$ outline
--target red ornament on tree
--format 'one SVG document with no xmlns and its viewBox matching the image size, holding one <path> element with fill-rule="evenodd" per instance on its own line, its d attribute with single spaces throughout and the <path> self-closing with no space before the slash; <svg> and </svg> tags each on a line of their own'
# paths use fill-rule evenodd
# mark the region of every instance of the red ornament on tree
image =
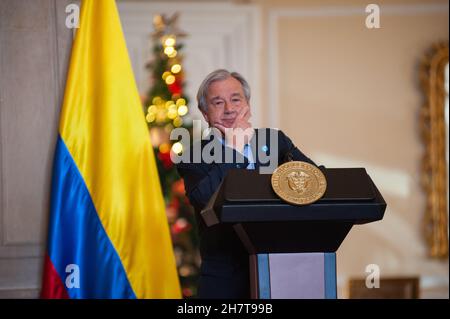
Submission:
<svg viewBox="0 0 450 319">
<path fill-rule="evenodd" d="M 173 163 L 171 160 L 170 156 L 170 152 L 159 152 L 157 156 L 158 156 L 158 158 L 161 162 L 163 166 L 165 169 L 169 169 L 173 167 Z"/>
<path fill-rule="evenodd" d="M 175 234 L 179 234 L 186 231 L 190 230 L 192 226 L 191 225 L 186 219 L 182 218 L 178 218 L 174 224 L 172 226 L 172 232 Z"/>
<path fill-rule="evenodd" d="M 181 80 L 177 76 L 176 79 L 174 83 L 169 85 L 168 86 L 169 91 L 173 94 L 176 94 L 181 95 L 182 91 L 182 89 Z"/>
</svg>

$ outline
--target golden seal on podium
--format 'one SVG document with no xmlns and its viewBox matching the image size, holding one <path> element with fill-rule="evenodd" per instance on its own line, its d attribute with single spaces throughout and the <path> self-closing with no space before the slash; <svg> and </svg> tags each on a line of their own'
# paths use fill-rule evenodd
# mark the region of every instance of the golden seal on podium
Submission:
<svg viewBox="0 0 450 319">
<path fill-rule="evenodd" d="M 272 175 L 271 180 L 272 188 L 279 197 L 289 203 L 297 205 L 304 205 L 312 203 L 320 199 L 326 191 L 327 183 L 324 174 L 315 166 L 306 162 L 298 161 L 290 161 L 279 166 Z"/>
</svg>

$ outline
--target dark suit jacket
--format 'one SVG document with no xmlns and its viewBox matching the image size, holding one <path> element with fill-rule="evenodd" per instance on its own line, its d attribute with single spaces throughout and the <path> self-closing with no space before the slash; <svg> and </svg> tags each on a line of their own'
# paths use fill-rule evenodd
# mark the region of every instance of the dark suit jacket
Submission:
<svg viewBox="0 0 450 319">
<path fill-rule="evenodd" d="M 199 213 L 205 206 L 222 181 L 228 170 L 233 169 L 246 169 L 249 160 L 237 151 L 228 149 L 233 153 L 233 163 L 203 163 L 193 163 L 192 148 L 189 156 L 191 163 L 179 163 L 177 167 L 179 174 L 183 177 L 187 196 L 195 210 L 200 238 L 200 252 L 202 261 L 198 298 L 249 298 L 249 260 L 247 252 L 232 228 L 225 225 L 217 225 L 207 228 Z M 273 132 L 278 140 L 278 152 L 277 156 L 279 165 L 290 160 L 304 161 L 316 165 L 301 152 L 283 132 L 271 129 L 256 129 L 251 142 L 253 156 L 256 162 L 255 167 L 256 169 L 265 164 L 261 163 L 261 152 L 268 154 L 272 151 L 269 134 Z M 201 150 L 208 142 L 219 143 L 223 151 L 227 148 L 216 138 L 208 141 L 201 141 Z M 264 145 L 257 145 L 258 137 L 264 133 L 266 137 Z"/>
</svg>

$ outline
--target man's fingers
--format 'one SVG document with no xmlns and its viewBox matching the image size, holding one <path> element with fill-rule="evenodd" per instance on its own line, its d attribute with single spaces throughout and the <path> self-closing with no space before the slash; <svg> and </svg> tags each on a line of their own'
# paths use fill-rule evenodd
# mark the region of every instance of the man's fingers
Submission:
<svg viewBox="0 0 450 319">
<path fill-rule="evenodd" d="M 237 127 L 245 128 L 249 126 L 248 123 L 249 117 L 250 119 L 251 114 L 249 106 L 246 106 L 240 110 L 238 116 L 237 116 L 233 125 L 234 128 L 239 128 Z"/>
<path fill-rule="evenodd" d="M 251 110 L 252 109 L 248 108 L 246 113 L 245 114 L 243 118 L 244 119 L 247 121 L 250 119 L 251 115 Z"/>
<path fill-rule="evenodd" d="M 221 131 L 223 133 L 225 133 L 225 128 L 226 130 L 225 126 L 221 125 L 223 124 L 218 123 L 214 123 L 214 127 L 215 127 Z"/>
<path fill-rule="evenodd" d="M 239 112 L 236 118 L 236 122 L 237 121 L 241 119 L 244 118 L 244 117 L 249 109 L 249 106 L 246 106 L 242 108 Z"/>
</svg>

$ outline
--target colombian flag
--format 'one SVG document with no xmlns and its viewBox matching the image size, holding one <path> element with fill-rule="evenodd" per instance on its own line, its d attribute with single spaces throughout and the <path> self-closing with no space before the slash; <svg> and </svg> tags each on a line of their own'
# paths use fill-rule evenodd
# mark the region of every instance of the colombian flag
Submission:
<svg viewBox="0 0 450 319">
<path fill-rule="evenodd" d="M 73 46 L 60 122 L 55 154 L 52 182 L 48 245 L 44 268 L 42 298 L 180 298 L 181 294 L 162 195 L 153 152 L 116 7 L 114 0 L 83 0 L 81 9 L 80 24 Z"/>
</svg>

